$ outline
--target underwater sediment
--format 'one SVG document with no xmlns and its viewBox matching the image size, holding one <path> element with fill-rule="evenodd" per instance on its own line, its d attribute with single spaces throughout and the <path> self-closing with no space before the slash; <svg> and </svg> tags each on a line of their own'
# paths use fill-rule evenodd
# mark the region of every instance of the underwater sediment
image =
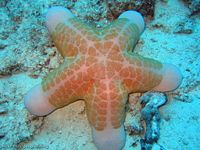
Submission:
<svg viewBox="0 0 200 150">
<path fill-rule="evenodd" d="M 175 91 L 167 94 L 169 102 L 160 109 L 160 137 L 153 147 L 162 147 L 166 149 L 172 149 L 184 147 L 186 149 L 194 149 L 199 147 L 199 134 L 196 132 L 199 127 L 199 117 L 198 117 L 200 105 L 199 85 L 200 59 L 199 45 L 200 41 L 199 32 L 199 5 L 198 1 L 189 1 L 186 3 L 182 1 L 163 0 L 157 1 L 148 1 L 148 5 L 145 5 L 145 1 L 131 1 L 123 0 L 103 2 L 98 0 L 86 1 L 63 1 L 47 0 L 49 1 L 1 0 L 0 5 L 0 88 L 0 148 L 5 148 L 16 149 L 20 147 L 30 147 L 39 146 L 51 149 L 59 148 L 72 149 L 95 149 L 91 137 L 89 125 L 86 117 L 84 103 L 80 102 L 73 104 L 54 113 L 47 117 L 37 117 L 33 116 L 25 109 L 23 100 L 25 93 L 38 83 L 39 83 L 44 76 L 59 66 L 63 61 L 54 44 L 51 39 L 45 26 L 45 14 L 50 7 L 55 6 L 62 6 L 69 9 L 82 20 L 99 28 L 107 25 L 116 18 L 123 12 L 130 9 L 136 9 L 144 15 L 147 22 L 146 29 L 143 34 L 136 47 L 135 52 L 141 55 L 162 61 L 166 61 L 179 66 L 184 77 L 181 87 Z M 124 149 L 140 149 L 140 140 L 144 135 L 144 129 L 141 123 L 141 113 L 138 102 L 128 104 L 130 108 L 137 106 L 138 111 L 130 110 L 127 114 L 125 125 L 127 136 L 126 144 Z M 131 95 L 129 101 L 132 102 L 137 99 Z"/>
</svg>

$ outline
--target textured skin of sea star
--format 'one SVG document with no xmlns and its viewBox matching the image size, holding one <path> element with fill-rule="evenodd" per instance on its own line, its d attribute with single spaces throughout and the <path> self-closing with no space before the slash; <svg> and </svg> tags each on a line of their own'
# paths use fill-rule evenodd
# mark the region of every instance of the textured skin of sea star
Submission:
<svg viewBox="0 0 200 150">
<path fill-rule="evenodd" d="M 124 145 L 124 139 L 125 137 L 123 124 L 125 117 L 125 106 L 128 98 L 128 94 L 135 92 L 144 92 L 152 89 L 160 84 L 163 78 L 163 65 L 158 61 L 140 56 L 132 52 L 132 50 L 140 37 L 140 30 L 138 26 L 125 17 L 121 17 L 113 22 L 108 26 L 102 29 L 97 29 L 88 25 L 87 25 L 75 17 L 70 17 L 64 22 L 59 22 L 51 32 L 52 38 L 58 50 L 64 58 L 64 62 L 57 69 L 50 73 L 43 81 L 38 95 L 47 101 L 52 108 L 52 110 L 65 106 L 78 100 L 84 100 L 86 105 L 86 111 L 90 125 L 92 125 L 94 141 L 98 148 L 106 150 L 105 146 L 111 146 L 111 150 L 114 145 L 116 149 L 121 149 Z M 109 141 L 110 135 L 115 135 L 114 131 L 119 132 L 118 137 L 120 140 Z M 105 135 L 105 130 L 109 137 L 101 137 Z M 104 142 L 102 145 L 97 142 Z M 29 94 L 27 99 L 31 97 Z"/>
<path fill-rule="evenodd" d="M 85 100 L 89 122 L 93 126 L 98 130 L 102 130 L 109 124 L 114 128 L 119 128 L 124 121 L 125 112 L 124 112 L 128 94 L 134 92 L 142 92 L 147 91 L 159 84 L 162 78 L 161 74 L 159 74 L 159 70 L 162 68 L 162 64 L 151 59 L 147 59 L 132 53 L 131 50 L 139 37 L 139 31 L 136 25 L 130 23 L 125 19 L 119 19 L 103 30 L 96 30 L 85 25 L 75 18 L 70 20 L 70 25 L 62 24 L 58 25 L 52 35 L 52 37 L 59 51 L 66 60 L 60 67 L 48 75 L 45 80 L 43 80 L 42 85 L 44 92 L 49 92 L 49 102 L 56 107 L 62 107 L 75 101 L 81 99 Z"/>
</svg>

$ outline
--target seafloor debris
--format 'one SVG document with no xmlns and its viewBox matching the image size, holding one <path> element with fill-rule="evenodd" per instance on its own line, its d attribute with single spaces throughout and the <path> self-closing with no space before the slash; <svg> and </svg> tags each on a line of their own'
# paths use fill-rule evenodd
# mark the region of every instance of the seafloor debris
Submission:
<svg viewBox="0 0 200 150">
<path fill-rule="evenodd" d="M 200 0 L 182 0 L 185 2 L 187 2 L 185 3 L 189 6 L 188 7 L 191 11 L 191 15 L 193 15 L 200 14 Z"/>
<path fill-rule="evenodd" d="M 23 70 L 21 64 L 15 63 L 13 64 L 7 64 L 7 67 L 6 65 L 2 67 L 0 67 L 0 77 L 11 75 L 17 73 L 21 71 L 19 70 Z"/>
<path fill-rule="evenodd" d="M 13 149 L 18 145 L 22 145 L 33 138 L 33 135 L 37 134 L 41 129 L 43 124 L 43 117 L 35 118 L 26 111 L 24 107 L 23 96 L 23 95 L 31 86 L 33 83 L 40 80 L 30 78 L 26 75 L 22 74 L 17 74 L 19 75 L 13 75 L 8 78 L 1 78 L 0 87 L 0 149 Z M 10 146 L 14 146 L 10 148 L 9 148 Z"/>
<path fill-rule="evenodd" d="M 146 93 L 140 98 L 140 102 L 143 107 L 141 111 L 142 117 L 144 120 L 146 124 L 146 130 L 145 134 L 144 139 L 140 139 L 142 140 L 140 141 L 142 150 L 151 150 L 153 143 L 157 141 L 159 137 L 160 133 L 160 129 L 159 124 L 160 118 L 159 107 L 165 104 L 167 100 L 165 95 L 163 93 L 159 93 L 150 92 Z"/>
<path fill-rule="evenodd" d="M 155 0 L 134 0 L 136 1 L 128 0 L 115 0 L 117 1 L 112 0 L 108 0 L 107 2 L 107 6 L 109 10 L 108 13 L 108 17 L 110 17 L 110 19 L 114 19 L 116 18 L 124 11 L 132 9 L 136 10 L 143 14 L 144 16 L 148 16 L 152 17 L 154 16 L 154 12 Z"/>
<path fill-rule="evenodd" d="M 0 106 L 0 115 L 2 115 L 7 114 L 8 110 L 6 106 Z"/>
<path fill-rule="evenodd" d="M 140 135 L 144 134 L 144 129 L 140 120 L 141 120 L 141 113 L 139 113 L 141 109 L 141 106 L 138 101 L 139 101 L 140 96 L 141 98 L 141 93 L 136 93 L 129 95 L 129 97 L 128 101 L 130 102 L 128 102 L 129 104 L 127 108 L 128 109 L 127 112 L 128 112 L 126 116 L 125 128 L 127 133 L 128 133 L 128 135 L 132 136 L 132 135 L 136 136 L 134 135 Z"/>
<path fill-rule="evenodd" d="M 189 21 L 181 22 L 179 22 L 177 27 L 173 33 L 180 34 L 192 34 L 193 32 L 193 23 L 190 19 Z"/>
<path fill-rule="evenodd" d="M 0 51 L 5 49 L 5 46 L 6 48 L 8 44 L 7 41 L 3 40 L 2 41 L 0 37 Z"/>
<path fill-rule="evenodd" d="M 110 0 L 106 1 L 98 0 L 93 0 L 89 1 L 79 0 L 81 1 L 77 1 L 74 5 L 74 8 L 72 8 L 72 11 L 80 18 L 91 23 L 91 24 L 95 24 L 98 27 L 102 27 L 107 24 L 109 19 L 111 21 L 117 18 L 121 13 L 127 10 L 132 10 L 130 9 L 136 10 L 143 14 L 145 16 L 152 17 L 154 16 L 154 12 L 155 0 L 138 0 L 134 1 L 130 0 Z M 84 13 L 83 11 L 84 9 Z"/>
<path fill-rule="evenodd" d="M 107 10 L 106 6 L 103 1 L 99 0 L 89 0 L 91 1 L 80 0 L 75 3 L 74 8 L 76 15 L 80 18 L 86 21 L 89 21 L 91 23 L 97 22 L 101 20 L 106 18 Z M 102 3 L 101 5 L 99 4 Z M 83 11 L 84 9 L 84 13 Z"/>
</svg>

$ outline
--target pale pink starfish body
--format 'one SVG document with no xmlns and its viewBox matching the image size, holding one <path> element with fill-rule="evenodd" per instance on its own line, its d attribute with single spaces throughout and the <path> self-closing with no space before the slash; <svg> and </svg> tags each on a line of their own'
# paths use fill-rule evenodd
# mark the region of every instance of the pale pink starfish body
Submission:
<svg viewBox="0 0 200 150">
<path fill-rule="evenodd" d="M 123 124 L 125 116 L 125 105 L 128 98 L 128 94 L 135 92 L 143 92 L 154 89 L 163 91 L 167 90 L 171 90 L 175 88 L 180 84 L 181 78 L 179 73 L 175 67 L 161 64 L 161 63 L 155 60 L 142 57 L 132 52 L 133 47 L 135 46 L 144 27 L 142 17 L 137 13 L 132 11 L 126 12 L 110 25 L 102 29 L 97 29 L 87 25 L 73 16 L 68 10 L 61 8 L 54 8 L 49 11 L 47 18 L 47 25 L 58 50 L 65 59 L 62 65 L 47 76 L 40 85 L 36 86 L 27 96 L 27 108 L 33 113 L 37 115 L 45 115 L 58 108 L 62 107 L 78 100 L 84 100 L 86 105 L 86 110 L 88 118 L 93 130 L 93 136 L 96 146 L 100 149 L 120 149 L 124 146 L 125 134 Z M 40 106 L 35 109 L 37 102 L 31 101 L 31 99 L 39 99 Z M 172 79 L 166 79 L 166 72 L 171 74 Z M 179 80 L 175 83 L 169 80 L 173 80 L 177 79 Z M 133 16 L 133 20 L 129 18 Z"/>
</svg>

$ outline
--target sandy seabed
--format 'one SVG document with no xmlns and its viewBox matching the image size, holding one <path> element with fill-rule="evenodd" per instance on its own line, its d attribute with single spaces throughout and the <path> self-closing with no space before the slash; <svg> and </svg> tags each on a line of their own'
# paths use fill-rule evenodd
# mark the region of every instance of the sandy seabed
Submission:
<svg viewBox="0 0 200 150">
<path fill-rule="evenodd" d="M 10 4 L 10 10 L 3 7 L 0 8 L 0 34 L 0 105 L 0 149 L 48 149 L 53 150 L 57 149 L 70 150 L 94 150 L 96 149 L 92 141 L 91 134 L 91 130 L 85 112 L 85 107 L 83 102 L 77 102 L 54 112 L 50 115 L 46 117 L 37 117 L 30 115 L 24 107 L 23 98 L 26 92 L 32 87 L 41 81 L 42 77 L 55 68 L 62 62 L 62 59 L 56 50 L 51 41 L 44 23 L 44 17 L 40 17 L 46 12 L 49 5 L 53 5 L 55 1 L 42 1 L 38 0 L 29 8 L 28 2 L 16 10 L 17 5 L 20 5 L 23 1 L 16 2 L 16 7 L 14 2 Z M 167 104 L 160 109 L 161 114 L 160 129 L 160 138 L 153 146 L 153 150 L 200 150 L 200 51 L 200 18 L 198 15 L 194 16 L 190 16 L 190 11 L 186 5 L 181 1 L 175 0 L 168 0 L 167 2 L 157 1 L 155 8 L 155 15 L 153 21 L 147 21 L 146 28 L 134 51 L 139 54 L 148 57 L 164 62 L 172 63 L 179 67 L 183 75 L 183 81 L 180 87 L 176 90 L 167 94 L 169 100 Z M 131 135 L 127 134 L 127 141 L 124 150 L 141 150 L 139 140 L 142 135 Z M 131 125 L 131 115 L 128 111 L 125 124 Z M 74 7 L 69 1 L 67 7 Z M 65 4 L 63 0 L 59 5 Z"/>
</svg>

